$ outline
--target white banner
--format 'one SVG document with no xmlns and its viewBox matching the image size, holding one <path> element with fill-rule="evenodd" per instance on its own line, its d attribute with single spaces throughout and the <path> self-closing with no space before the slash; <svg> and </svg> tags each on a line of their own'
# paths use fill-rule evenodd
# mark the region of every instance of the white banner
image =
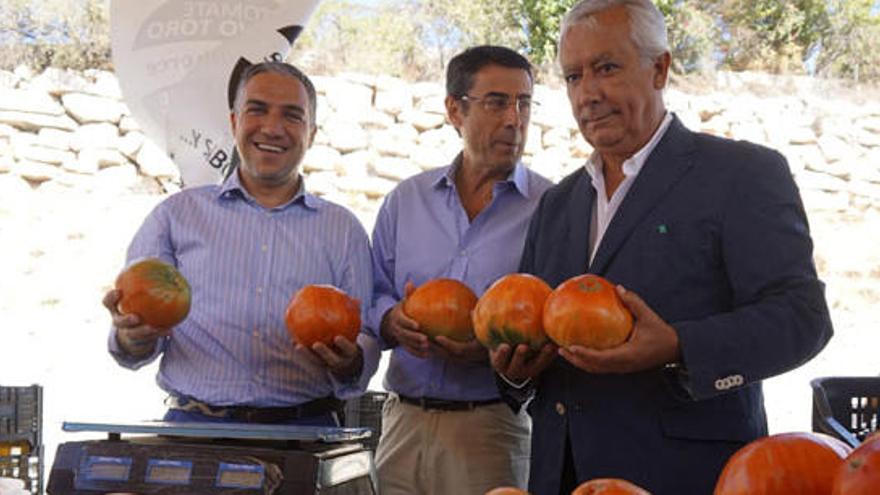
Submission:
<svg viewBox="0 0 880 495">
<path fill-rule="evenodd" d="M 320 0 L 113 0 L 111 4 L 111 39 L 115 69 L 123 94 L 132 114 L 149 138 L 166 151 L 181 170 L 184 185 L 189 186 L 218 182 L 230 164 L 234 145 L 229 122 L 229 103 L 241 70 L 249 64 L 271 59 L 283 60 Z"/>
</svg>

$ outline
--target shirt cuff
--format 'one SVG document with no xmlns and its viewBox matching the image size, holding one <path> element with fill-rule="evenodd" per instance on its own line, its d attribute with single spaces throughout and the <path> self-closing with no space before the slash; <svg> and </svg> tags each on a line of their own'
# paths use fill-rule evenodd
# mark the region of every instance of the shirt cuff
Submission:
<svg viewBox="0 0 880 495">
<path fill-rule="evenodd" d="M 111 355 L 116 360 L 119 365 L 132 370 L 136 370 L 154 361 L 162 352 L 166 344 L 167 337 L 161 337 L 157 342 L 154 351 L 149 355 L 142 357 L 134 357 L 130 355 L 124 350 L 120 346 L 117 339 L 117 329 L 113 326 L 108 338 L 108 350 Z"/>
<path fill-rule="evenodd" d="M 378 368 L 380 353 L 378 342 L 372 335 L 362 332 L 357 337 L 357 343 L 361 349 L 362 353 L 362 367 L 359 375 L 349 380 L 343 380 L 336 377 L 333 373 L 328 371 L 336 397 L 340 399 L 347 399 L 356 397 L 363 393 L 367 388 L 370 380 Z"/>
<path fill-rule="evenodd" d="M 368 318 L 369 322 L 368 327 L 369 332 L 374 336 L 381 350 L 388 350 L 394 348 L 390 344 L 383 339 L 381 335 L 381 327 L 383 316 L 396 305 L 398 301 L 389 296 L 382 296 L 375 301 L 373 306 L 370 310 Z"/>
</svg>

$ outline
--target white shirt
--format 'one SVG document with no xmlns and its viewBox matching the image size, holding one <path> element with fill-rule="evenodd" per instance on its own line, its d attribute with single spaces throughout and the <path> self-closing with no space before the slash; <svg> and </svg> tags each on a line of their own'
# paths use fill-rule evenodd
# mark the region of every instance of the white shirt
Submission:
<svg viewBox="0 0 880 495">
<path fill-rule="evenodd" d="M 595 202 L 592 209 L 592 219 L 590 226 L 589 247 L 590 251 L 589 262 L 592 263 L 594 257 L 607 229 L 614 217 L 618 208 L 647 159 L 667 130 L 672 120 L 671 112 L 666 112 L 665 116 L 650 140 L 638 151 L 632 156 L 623 162 L 622 169 L 625 177 L 609 199 L 606 192 L 602 159 L 598 152 L 594 151 L 584 166 L 592 181 L 592 185 L 596 192 L 595 197 Z"/>
</svg>

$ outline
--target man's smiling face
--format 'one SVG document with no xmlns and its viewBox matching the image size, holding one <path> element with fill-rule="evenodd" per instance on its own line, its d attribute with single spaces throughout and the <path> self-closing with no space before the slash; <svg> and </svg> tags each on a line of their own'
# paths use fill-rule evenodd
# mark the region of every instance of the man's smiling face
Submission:
<svg viewBox="0 0 880 495">
<path fill-rule="evenodd" d="M 264 72 L 254 76 L 246 84 L 239 98 L 236 110 L 231 115 L 232 130 L 241 159 L 240 176 L 244 186 L 279 187 L 294 184 L 298 181 L 299 165 L 306 151 L 311 145 L 315 128 L 310 115 L 308 94 L 303 83 L 294 77 L 273 72 Z"/>
</svg>

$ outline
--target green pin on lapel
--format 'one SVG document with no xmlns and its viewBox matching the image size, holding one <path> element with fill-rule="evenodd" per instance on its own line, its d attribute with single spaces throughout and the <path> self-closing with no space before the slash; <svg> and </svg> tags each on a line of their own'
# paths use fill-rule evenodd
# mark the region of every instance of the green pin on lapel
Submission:
<svg viewBox="0 0 880 495">
<path fill-rule="evenodd" d="M 666 224 L 661 224 L 657 226 L 657 232 L 661 234 L 667 234 L 668 232 L 668 228 Z"/>
</svg>

